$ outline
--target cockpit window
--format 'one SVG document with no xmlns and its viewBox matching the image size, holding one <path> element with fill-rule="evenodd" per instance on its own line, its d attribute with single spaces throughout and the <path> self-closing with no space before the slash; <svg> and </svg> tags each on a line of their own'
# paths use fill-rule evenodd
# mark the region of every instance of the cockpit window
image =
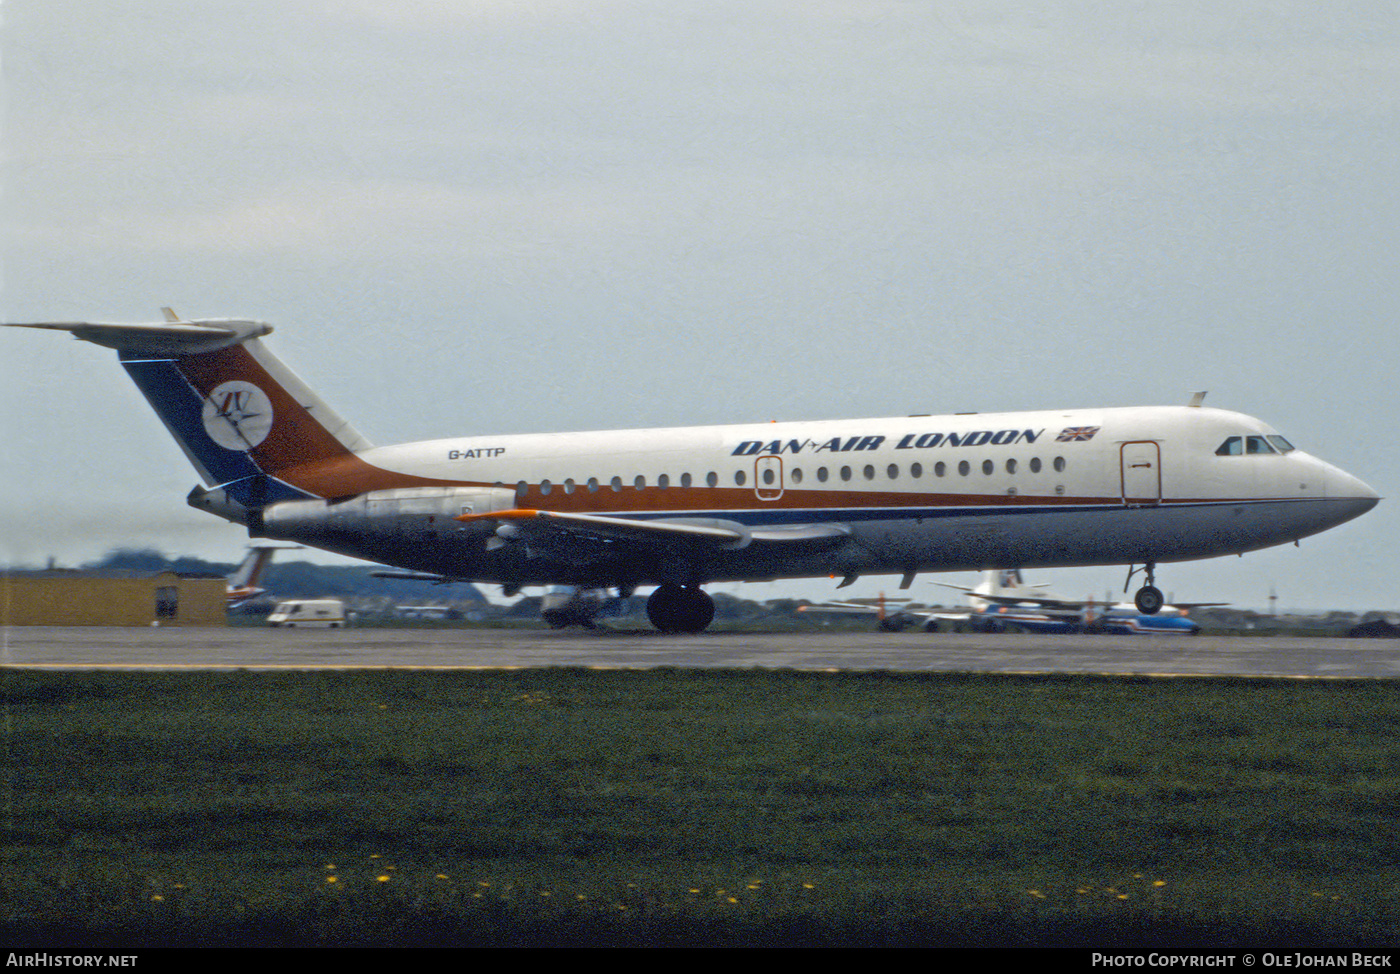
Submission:
<svg viewBox="0 0 1400 974">
<path fill-rule="evenodd" d="M 1277 435 L 1250 435 L 1246 436 L 1232 436 L 1225 439 L 1215 452 L 1219 456 L 1262 455 L 1290 452 L 1295 449 L 1284 437 Z"/>
</svg>

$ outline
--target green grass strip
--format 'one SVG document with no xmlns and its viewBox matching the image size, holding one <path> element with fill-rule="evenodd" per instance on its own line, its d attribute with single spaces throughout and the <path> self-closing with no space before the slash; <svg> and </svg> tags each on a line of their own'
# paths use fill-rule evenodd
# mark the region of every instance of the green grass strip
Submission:
<svg viewBox="0 0 1400 974">
<path fill-rule="evenodd" d="M 1400 688 L 1393 682 L 810 673 L 790 671 L 532 669 L 458 672 L 4 673 L 4 781 L 0 932 L 7 944 L 118 946 L 209 944 L 759 944 L 782 945 L 1389 946 L 1400 940 Z"/>
</svg>

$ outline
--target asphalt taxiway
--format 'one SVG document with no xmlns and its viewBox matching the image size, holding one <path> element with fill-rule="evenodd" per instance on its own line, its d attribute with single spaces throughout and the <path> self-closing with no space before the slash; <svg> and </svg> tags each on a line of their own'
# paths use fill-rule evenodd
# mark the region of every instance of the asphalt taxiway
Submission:
<svg viewBox="0 0 1400 974">
<path fill-rule="evenodd" d="M 664 635 L 650 631 L 575 631 L 475 629 L 393 629 L 289 630 L 257 628 L 181 628 L 13 627 L 0 631 L 0 666 L 67 669 L 332 669 L 406 667 L 443 668 L 503 668 L 565 666 L 608 668 L 719 667 L 819 670 L 958 671 L 996 673 L 1077 673 L 1168 676 L 1241 676 L 1390 679 L 1400 677 L 1400 641 L 1379 639 L 1180 636 L 1075 636 L 830 632 L 712 632 L 689 636 Z"/>
</svg>

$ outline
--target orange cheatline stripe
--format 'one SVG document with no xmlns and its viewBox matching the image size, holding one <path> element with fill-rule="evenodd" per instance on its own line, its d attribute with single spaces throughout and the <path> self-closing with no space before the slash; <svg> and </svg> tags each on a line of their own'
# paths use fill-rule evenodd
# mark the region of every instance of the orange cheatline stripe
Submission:
<svg viewBox="0 0 1400 974">
<path fill-rule="evenodd" d="M 503 511 L 475 514 L 466 514 L 455 516 L 454 519 L 463 522 L 480 519 L 521 520 L 529 519 L 541 516 L 541 511 L 530 509 L 513 509 Z"/>
</svg>

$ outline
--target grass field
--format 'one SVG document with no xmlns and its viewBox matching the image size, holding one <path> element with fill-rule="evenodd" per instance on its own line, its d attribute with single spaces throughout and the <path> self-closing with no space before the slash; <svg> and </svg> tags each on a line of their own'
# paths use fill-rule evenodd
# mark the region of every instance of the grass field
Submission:
<svg viewBox="0 0 1400 974">
<path fill-rule="evenodd" d="M 1151 946 L 1391 946 L 1400 940 L 1400 687 L 1393 683 L 660 670 L 642 672 L 538 669 L 490 672 L 3 673 L 5 770 L 0 935 L 9 946 L 247 944 L 875 945 L 879 944 Z"/>
</svg>

